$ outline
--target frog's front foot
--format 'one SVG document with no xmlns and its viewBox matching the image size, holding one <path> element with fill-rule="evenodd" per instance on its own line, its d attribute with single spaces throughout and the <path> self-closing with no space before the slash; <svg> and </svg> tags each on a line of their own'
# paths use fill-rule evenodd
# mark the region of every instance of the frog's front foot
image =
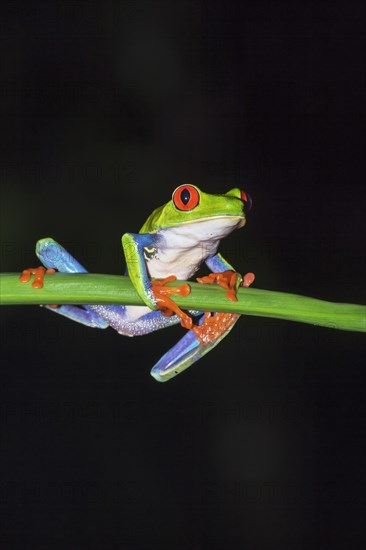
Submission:
<svg viewBox="0 0 366 550">
<path fill-rule="evenodd" d="M 212 273 L 207 276 L 202 277 L 197 279 L 198 282 L 202 284 L 210 284 L 214 283 L 218 284 L 227 291 L 226 295 L 229 300 L 234 301 L 238 301 L 236 296 L 239 286 L 249 287 L 253 282 L 256 276 L 252 273 L 248 273 L 243 277 L 238 273 L 231 270 L 227 270 L 227 271 L 215 273 Z"/>
<path fill-rule="evenodd" d="M 163 279 L 155 279 L 151 281 L 151 288 L 158 308 L 164 316 L 170 316 L 175 313 L 181 318 L 181 326 L 187 329 L 191 329 L 193 324 L 192 318 L 188 314 L 184 313 L 170 297 L 173 294 L 180 295 L 185 297 L 190 294 L 190 288 L 189 284 L 185 284 L 178 286 L 165 286 L 166 283 L 177 280 L 175 276 L 170 276 Z"/>
<path fill-rule="evenodd" d="M 31 275 L 35 275 L 34 282 L 33 280 L 32 287 L 35 288 L 42 288 L 44 284 L 44 278 L 46 274 L 53 274 L 57 271 L 52 268 L 47 268 L 40 266 L 36 268 L 28 268 L 23 270 L 22 274 L 19 278 L 19 282 L 26 283 L 30 281 Z"/>
<path fill-rule="evenodd" d="M 245 274 L 243 278 L 240 286 L 246 287 L 247 288 L 254 282 L 255 278 L 255 274 L 251 272 L 249 272 Z"/>
</svg>

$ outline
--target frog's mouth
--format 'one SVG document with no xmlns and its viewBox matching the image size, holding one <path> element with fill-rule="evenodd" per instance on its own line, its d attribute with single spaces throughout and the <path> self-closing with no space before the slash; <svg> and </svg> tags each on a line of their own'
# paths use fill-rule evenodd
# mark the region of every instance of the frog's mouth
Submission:
<svg viewBox="0 0 366 550">
<path fill-rule="evenodd" d="M 215 215 L 211 216 L 203 217 L 197 220 L 193 220 L 181 221 L 179 222 L 179 226 L 184 226 L 204 223 L 212 221 L 215 223 L 219 220 L 223 221 L 222 225 L 238 226 L 235 228 L 242 228 L 246 223 L 246 219 L 245 215 L 233 215 L 227 214 L 225 215 L 219 215 L 215 216 Z M 177 225 L 173 224 L 167 227 L 178 227 Z M 218 225 L 221 225 L 220 221 Z M 227 221 L 227 224 L 224 222 Z"/>
<path fill-rule="evenodd" d="M 235 230 L 241 228 L 245 224 L 246 220 L 244 216 L 232 215 L 219 215 L 217 216 L 211 216 L 197 220 L 190 220 L 174 226 L 166 227 L 165 231 L 175 235 L 179 239 L 181 243 L 186 239 L 189 241 L 199 242 L 210 241 L 219 241 Z"/>
</svg>

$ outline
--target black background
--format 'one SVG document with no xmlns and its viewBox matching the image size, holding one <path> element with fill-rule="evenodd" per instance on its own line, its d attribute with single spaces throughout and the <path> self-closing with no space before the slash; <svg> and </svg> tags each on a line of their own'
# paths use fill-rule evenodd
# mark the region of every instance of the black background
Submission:
<svg viewBox="0 0 366 550">
<path fill-rule="evenodd" d="M 208 192 L 221 193 L 235 186 L 248 190 L 255 203 L 247 226 L 223 242 L 220 250 L 241 272 L 255 271 L 257 287 L 297 293 L 340 302 L 365 303 L 365 265 L 362 243 L 364 235 L 364 15 L 362 2 L 221 2 L 217 1 L 125 2 L 16 2 L 2 3 L 0 22 L 1 60 L 1 93 L 2 271 L 17 271 L 35 263 L 34 246 L 38 238 L 52 235 L 93 272 L 122 273 L 125 267 L 119 238 L 126 231 L 137 231 L 153 209 L 167 201 L 176 185 L 190 181 Z M 74 549 L 192 549 L 363 548 L 365 503 L 363 335 L 255 317 L 242 318 L 228 338 L 191 369 L 167 384 L 157 384 L 148 374 L 153 364 L 183 334 L 180 326 L 132 340 L 111 331 L 92 330 L 35 307 L 10 307 L 2 309 L 0 548 Z"/>
</svg>

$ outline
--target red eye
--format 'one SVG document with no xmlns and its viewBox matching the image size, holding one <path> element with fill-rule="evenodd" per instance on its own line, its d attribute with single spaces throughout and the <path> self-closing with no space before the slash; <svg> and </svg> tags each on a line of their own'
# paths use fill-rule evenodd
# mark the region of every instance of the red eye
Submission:
<svg viewBox="0 0 366 550">
<path fill-rule="evenodd" d="M 173 193 L 172 199 L 176 208 L 180 210 L 187 211 L 191 210 L 197 206 L 199 202 L 199 194 L 198 190 L 194 187 L 190 185 L 180 185 Z"/>
<path fill-rule="evenodd" d="M 250 210 L 252 206 L 252 201 L 251 196 L 247 193 L 244 191 L 242 190 L 240 191 L 241 199 L 245 204 L 246 208 L 246 212 L 250 211 Z"/>
</svg>

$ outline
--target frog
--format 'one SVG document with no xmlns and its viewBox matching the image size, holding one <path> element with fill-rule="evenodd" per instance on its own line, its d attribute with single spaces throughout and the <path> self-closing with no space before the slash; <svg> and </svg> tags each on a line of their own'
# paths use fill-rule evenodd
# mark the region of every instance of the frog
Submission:
<svg viewBox="0 0 366 550">
<path fill-rule="evenodd" d="M 157 361 L 151 370 L 151 375 L 159 382 L 167 381 L 184 371 L 216 346 L 231 330 L 239 318 L 239 314 L 180 309 L 173 299 L 174 295 L 188 296 L 191 290 L 189 280 L 204 263 L 212 273 L 196 279 L 200 284 L 217 284 L 226 290 L 227 300 L 236 301 L 239 287 L 250 287 L 255 277 L 251 271 L 242 277 L 218 251 L 220 241 L 245 225 L 252 203 L 250 195 L 239 188 L 234 188 L 223 194 L 209 194 L 190 184 L 181 184 L 173 192 L 171 199 L 165 204 L 155 209 L 137 233 L 123 233 L 121 242 L 126 262 L 125 275 L 129 277 L 144 305 L 44 305 L 46 309 L 92 328 L 104 329 L 110 326 L 122 335 L 133 337 L 143 335 L 180 323 L 187 331 L 181 339 Z M 36 254 L 43 266 L 23 270 L 20 281 L 27 284 L 34 273 L 33 288 L 42 288 L 45 276 L 56 272 L 69 273 L 89 273 L 61 244 L 49 237 L 39 240 L 36 244 Z M 189 282 L 178 285 L 166 285 L 177 280 Z"/>
</svg>

